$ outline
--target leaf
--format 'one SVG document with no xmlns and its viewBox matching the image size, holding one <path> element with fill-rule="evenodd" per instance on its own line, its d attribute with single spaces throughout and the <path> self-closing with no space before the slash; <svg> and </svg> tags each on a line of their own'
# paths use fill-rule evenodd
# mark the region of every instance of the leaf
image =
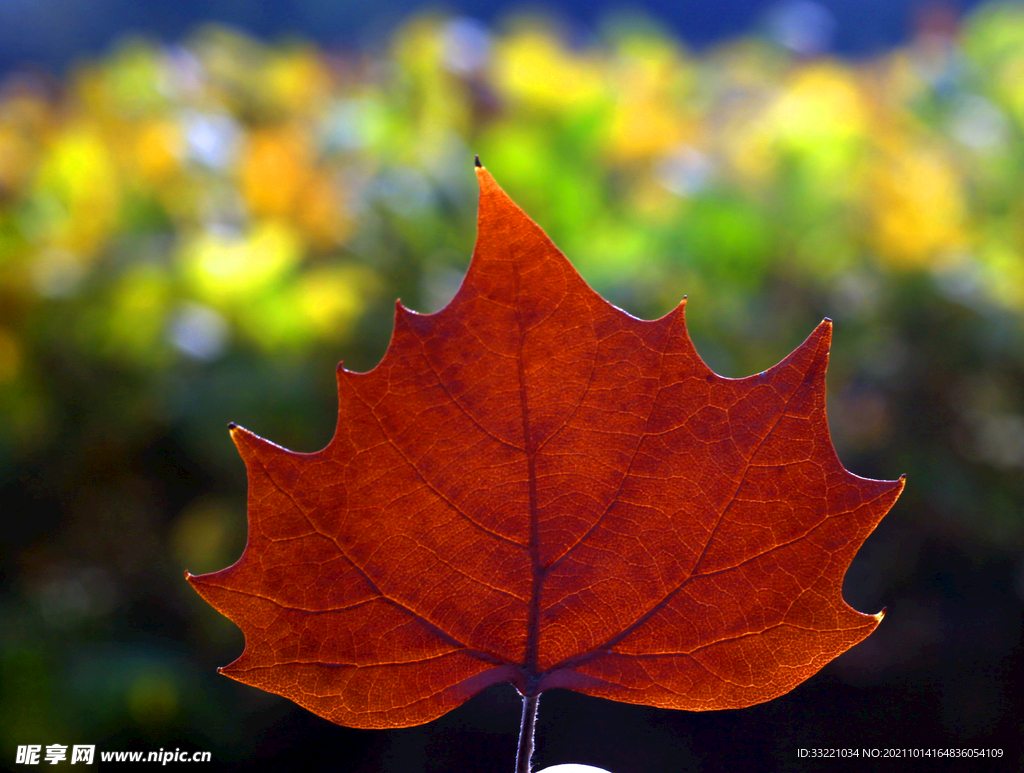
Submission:
<svg viewBox="0 0 1024 773">
<path fill-rule="evenodd" d="M 453 302 L 437 314 L 421 315 L 397 305 L 393 338 L 381 363 L 367 374 L 338 369 L 339 415 L 335 438 L 319 453 L 295 454 L 234 425 L 230 431 L 248 469 L 250 537 L 241 559 L 227 570 L 188 579 L 206 600 L 241 627 L 247 640 L 244 653 L 222 673 L 285 697 L 334 722 L 353 727 L 401 727 L 433 720 L 491 684 L 508 681 L 530 696 L 558 686 L 620 701 L 690 710 L 738 708 L 772 699 L 790 690 L 871 632 L 882 618 L 853 611 L 841 598 L 842 578 L 856 551 L 899 495 L 904 483 L 861 479 L 845 470 L 831 445 L 825 414 L 825 373 L 832 327 L 827 319 L 777 367 L 744 379 L 721 378 L 702 363 L 685 330 L 683 304 L 659 320 L 641 321 L 608 304 L 588 286 L 541 230 L 508 198 L 484 169 L 478 169 L 481 188 L 478 241 L 469 271 Z"/>
</svg>

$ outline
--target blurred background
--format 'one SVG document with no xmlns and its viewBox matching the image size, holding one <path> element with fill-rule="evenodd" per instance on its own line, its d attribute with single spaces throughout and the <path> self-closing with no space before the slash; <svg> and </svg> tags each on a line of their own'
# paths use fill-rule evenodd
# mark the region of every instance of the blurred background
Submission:
<svg viewBox="0 0 1024 773">
<path fill-rule="evenodd" d="M 188 588 L 182 573 L 218 570 L 237 559 L 245 542 L 245 472 L 224 426 L 232 420 L 295 451 L 323 448 L 335 427 L 335 363 L 365 371 L 380 359 L 390 335 L 394 298 L 419 311 L 439 310 L 457 289 L 475 238 L 474 152 L 605 297 L 638 317 L 657 318 L 688 294 L 687 320 L 699 352 L 722 376 L 745 376 L 775 364 L 828 315 L 837 323 L 828 383 L 830 428 L 844 465 L 867 478 L 909 477 L 905 494 L 862 549 L 846 577 L 845 598 L 860 611 L 889 613 L 875 634 L 785 697 L 747 710 L 696 714 L 632 707 L 553 690 L 540 701 L 537 764 L 584 762 L 618 772 L 867 770 L 864 760 L 798 761 L 798 747 L 1003 748 L 1002 760 L 902 760 L 900 770 L 1020 770 L 1024 694 L 1024 6 L 730 1 L 624 12 L 596 4 L 512 10 L 499 3 L 449 3 L 447 11 L 296 0 L 270 9 L 254 2 L 150 3 L 6 0 L 0 7 L 0 328 L 0 759 L 12 768 L 17 744 L 97 744 L 99 750 L 181 748 L 213 751 L 214 768 L 260 770 L 304 765 L 348 771 L 509 771 L 514 757 L 521 703 L 511 686 L 496 686 L 434 724 L 398 731 L 356 731 L 334 726 L 283 700 L 215 674 L 242 651 L 242 634 Z"/>
</svg>

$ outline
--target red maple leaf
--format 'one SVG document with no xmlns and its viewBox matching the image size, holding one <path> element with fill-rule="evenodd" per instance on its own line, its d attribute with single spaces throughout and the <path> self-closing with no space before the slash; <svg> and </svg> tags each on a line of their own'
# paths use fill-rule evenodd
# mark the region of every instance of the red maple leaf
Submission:
<svg viewBox="0 0 1024 773">
<path fill-rule="evenodd" d="M 367 374 L 338 369 L 340 407 L 336 435 L 324 450 L 309 455 L 288 451 L 239 427 L 230 431 L 249 470 L 249 537 L 243 556 L 226 570 L 189 579 L 202 597 L 244 630 L 246 651 L 222 673 L 293 700 L 323 717 L 351 727 L 398 727 L 423 723 L 445 713 L 488 685 L 508 681 L 529 697 L 556 686 L 632 703 L 692 710 L 739 708 L 783 695 L 871 632 L 882 617 L 857 613 L 841 599 L 842 578 L 856 551 L 896 499 L 904 483 L 867 480 L 845 471 L 831 444 L 825 413 L 825 378 L 832 325 L 826 319 L 792 355 L 764 373 L 737 380 L 718 377 L 701 361 L 685 331 L 683 305 L 657 321 L 641 321 L 612 306 L 592 290 L 540 229 L 479 169 L 481 192 L 478 241 L 467 277 L 453 301 L 437 314 L 421 315 L 397 305 L 393 338 L 381 363 Z"/>
</svg>

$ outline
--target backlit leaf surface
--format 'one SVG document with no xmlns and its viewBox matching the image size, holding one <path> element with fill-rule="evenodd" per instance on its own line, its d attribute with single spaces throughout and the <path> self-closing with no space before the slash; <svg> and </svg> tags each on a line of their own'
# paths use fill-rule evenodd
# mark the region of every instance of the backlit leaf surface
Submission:
<svg viewBox="0 0 1024 773">
<path fill-rule="evenodd" d="M 774 368 L 746 379 L 722 379 L 701 362 L 685 330 L 683 305 L 657 321 L 638 320 L 597 296 L 539 228 L 506 196 L 486 170 L 478 169 L 481 187 L 478 241 L 466 279 L 450 305 L 434 315 L 420 315 L 398 305 L 392 341 L 381 363 L 367 374 L 338 369 L 340 408 L 336 434 L 325 450 L 295 454 L 240 428 L 231 428 L 249 477 L 249 537 L 242 558 L 226 570 L 189 579 L 202 597 L 244 630 L 246 651 L 222 672 L 240 681 L 287 697 L 323 717 L 352 727 L 397 727 L 423 723 L 444 714 L 490 684 L 509 681 L 526 695 L 561 686 L 620 701 L 691 710 L 740 708 L 784 694 L 871 632 L 882 618 L 853 611 L 841 598 L 842 577 L 860 545 L 898 497 L 904 483 L 862 479 L 845 470 L 831 445 L 825 414 L 825 376 L 832 324 L 825 320 L 800 347 Z"/>
</svg>

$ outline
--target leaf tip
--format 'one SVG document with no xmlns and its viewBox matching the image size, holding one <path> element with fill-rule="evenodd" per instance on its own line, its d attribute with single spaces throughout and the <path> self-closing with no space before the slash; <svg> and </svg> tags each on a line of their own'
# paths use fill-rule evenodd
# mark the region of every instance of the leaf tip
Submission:
<svg viewBox="0 0 1024 773">
<path fill-rule="evenodd" d="M 194 590 L 203 596 L 203 590 L 207 585 L 205 575 L 195 575 L 186 570 L 184 573 L 185 579 Z"/>
<path fill-rule="evenodd" d="M 881 611 L 873 616 L 877 622 L 877 623 L 881 623 L 885 616 L 886 615 L 887 607 L 884 607 Z"/>
<path fill-rule="evenodd" d="M 824 356 L 827 363 L 827 357 L 831 347 L 833 331 L 833 323 L 831 319 L 826 317 L 819 323 L 811 334 L 806 340 L 804 346 L 810 346 L 816 353 L 814 360 L 819 356 Z"/>
<path fill-rule="evenodd" d="M 475 167 L 478 168 L 483 168 L 479 155 L 475 155 L 474 162 Z"/>
<path fill-rule="evenodd" d="M 827 365 L 832 337 L 832 321 L 826 317 L 795 350 L 781 362 L 770 370 L 774 370 L 786 364 L 797 365 L 801 371 L 807 372 L 818 367 L 822 375 Z"/>
<path fill-rule="evenodd" d="M 395 324 L 396 326 L 402 322 L 414 317 L 418 317 L 422 316 L 420 313 L 406 306 L 399 299 L 395 304 Z"/>
<path fill-rule="evenodd" d="M 238 426 L 235 422 L 229 422 L 227 425 L 229 432 L 236 430 Z"/>
</svg>

